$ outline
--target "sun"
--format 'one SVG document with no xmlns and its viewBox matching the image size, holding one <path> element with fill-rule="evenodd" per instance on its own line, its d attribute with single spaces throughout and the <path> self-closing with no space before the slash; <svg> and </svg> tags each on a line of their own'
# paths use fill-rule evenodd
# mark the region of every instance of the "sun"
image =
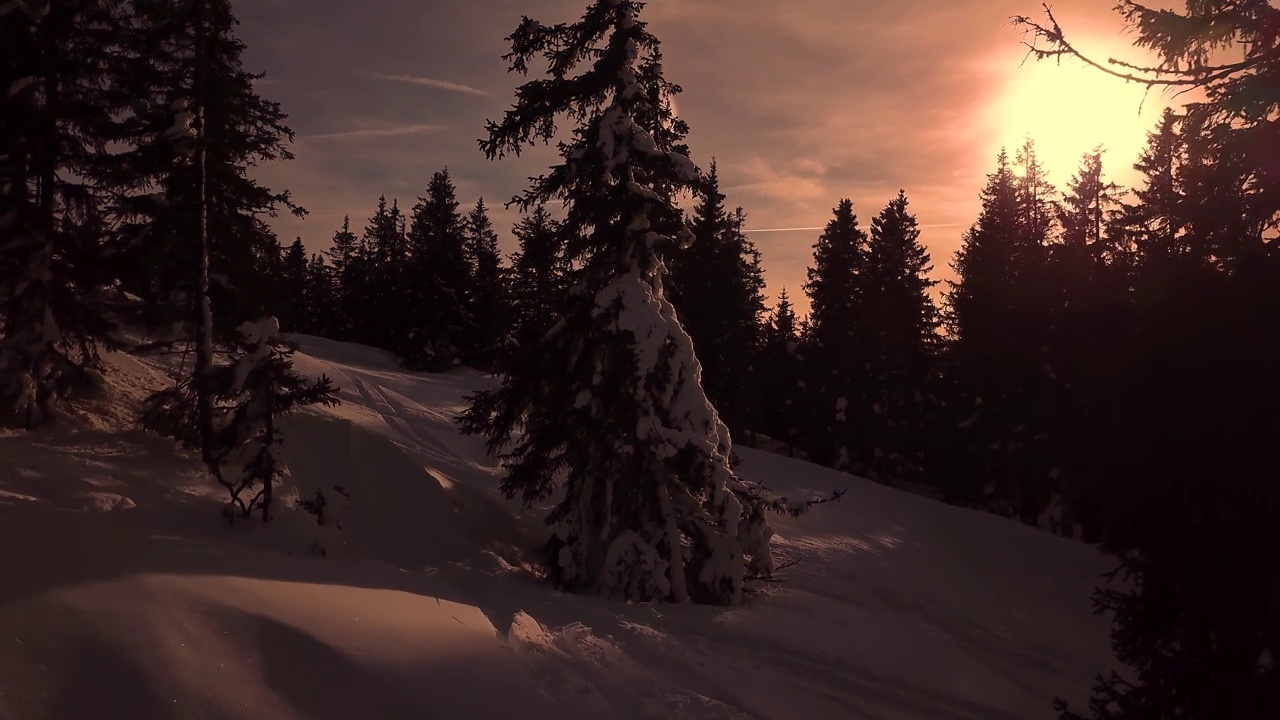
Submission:
<svg viewBox="0 0 1280 720">
<path fill-rule="evenodd" d="M 1082 155 L 1100 144 L 1106 151 L 1103 162 L 1107 176 L 1122 183 L 1133 177 L 1132 167 L 1145 144 L 1147 132 L 1154 127 L 1165 104 L 1159 91 L 1146 92 L 1143 86 L 1112 77 L 1073 60 L 1058 62 L 1028 60 L 1020 65 L 1023 56 L 1001 53 L 1001 57 L 990 66 L 993 72 L 1002 72 L 1005 78 L 987 107 L 986 136 L 991 139 L 990 158 L 1003 146 L 1012 154 L 1028 135 L 1034 139 L 1041 161 L 1051 174 L 1049 178 L 1061 191 L 1079 166 Z M 1109 48 L 1095 42 L 1105 58 Z M 1123 53 L 1127 46 L 1118 46 L 1111 56 Z"/>
</svg>

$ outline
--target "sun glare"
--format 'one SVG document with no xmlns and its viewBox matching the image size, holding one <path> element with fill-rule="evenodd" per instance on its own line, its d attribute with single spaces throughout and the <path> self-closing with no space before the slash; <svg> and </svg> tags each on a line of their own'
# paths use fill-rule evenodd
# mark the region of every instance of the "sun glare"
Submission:
<svg viewBox="0 0 1280 720">
<path fill-rule="evenodd" d="M 1028 60 L 1019 67 L 1020 56 L 1011 62 L 1006 54 L 997 67 L 1006 74 L 1006 81 L 989 106 L 988 135 L 993 141 L 989 158 L 1003 146 L 1012 154 L 1028 135 L 1034 139 L 1041 159 L 1048 171 L 1050 180 L 1062 190 L 1078 167 L 1082 155 L 1100 144 L 1105 148 L 1104 167 L 1109 178 L 1123 183 L 1132 176 L 1132 167 L 1142 149 L 1147 133 L 1156 123 L 1165 104 L 1158 90 L 1144 96 L 1144 88 L 1136 83 L 1128 83 L 1071 60 L 1061 62 Z"/>
</svg>

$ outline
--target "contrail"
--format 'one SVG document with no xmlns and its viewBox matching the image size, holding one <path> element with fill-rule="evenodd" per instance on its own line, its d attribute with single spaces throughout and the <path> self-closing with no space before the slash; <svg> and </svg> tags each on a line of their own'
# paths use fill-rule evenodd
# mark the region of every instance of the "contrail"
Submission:
<svg viewBox="0 0 1280 720">
<path fill-rule="evenodd" d="M 407 75 L 391 75 L 375 74 L 371 77 L 381 80 L 413 84 L 448 91 L 472 95 L 489 95 L 487 91 L 479 89 L 463 84 L 440 79 Z"/>
<path fill-rule="evenodd" d="M 361 129 L 346 131 L 316 134 L 298 137 L 300 141 L 343 139 L 352 138 L 388 137 L 435 132 L 446 128 L 445 126 L 426 124 L 409 124 L 407 125 Z"/>
</svg>

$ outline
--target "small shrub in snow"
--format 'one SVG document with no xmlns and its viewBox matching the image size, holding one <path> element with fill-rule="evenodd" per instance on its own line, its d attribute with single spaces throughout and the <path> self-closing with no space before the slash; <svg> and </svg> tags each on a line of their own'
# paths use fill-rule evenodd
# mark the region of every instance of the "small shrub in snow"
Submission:
<svg viewBox="0 0 1280 720">
<path fill-rule="evenodd" d="M 243 324 L 238 330 L 239 355 L 229 368 L 230 383 L 222 396 L 230 405 L 221 417 L 219 431 L 224 467 L 220 480 L 230 493 L 230 501 L 247 517 L 259 507 L 263 521 L 269 520 L 274 484 L 284 470 L 278 448 L 284 440 L 275 419 L 298 408 L 314 404 L 337 405 L 337 391 L 326 376 L 312 381 L 293 371 L 291 358 L 297 347 L 280 338 L 278 321 L 273 316 Z"/>
<path fill-rule="evenodd" d="M 331 526 L 341 530 L 342 510 L 350 499 L 350 493 L 339 485 L 334 485 L 327 488 L 316 488 L 312 498 L 301 498 L 297 499 L 297 505 L 317 518 L 317 524 L 321 526 Z"/>
</svg>

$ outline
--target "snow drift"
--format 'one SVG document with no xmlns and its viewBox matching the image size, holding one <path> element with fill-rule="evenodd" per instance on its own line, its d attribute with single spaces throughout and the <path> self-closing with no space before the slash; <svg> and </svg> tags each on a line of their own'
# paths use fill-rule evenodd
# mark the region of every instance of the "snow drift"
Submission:
<svg viewBox="0 0 1280 720">
<path fill-rule="evenodd" d="M 546 534 L 537 517 L 496 494 L 497 470 L 477 439 L 460 437 L 451 419 L 489 379 L 466 370 L 441 376 L 401 371 L 389 355 L 363 347 L 302 336 L 295 366 L 306 374 L 330 376 L 341 389 L 342 406 L 298 413 L 285 424 L 288 476 L 279 497 L 303 496 L 338 484 L 351 495 L 335 528 L 298 509 L 281 509 L 274 523 L 224 522 L 217 510 L 223 490 L 206 479 L 196 458 L 134 428 L 131 417 L 142 397 L 166 382 L 154 366 L 127 356 L 111 356 L 110 394 L 83 402 L 56 428 L 0 435 L 0 705 L 0 719 L 161 718 L 669 718 L 1049 718 L 1054 695 L 1082 701 L 1096 671 L 1111 664 L 1105 621 L 1090 616 L 1089 591 L 1106 564 L 1091 548 L 984 514 L 945 505 L 780 456 L 739 449 L 743 474 L 784 493 L 819 494 L 848 486 L 846 497 L 797 521 L 776 518 L 779 561 L 800 560 L 738 608 L 626 605 L 555 593 L 532 577 L 523 560 Z"/>
</svg>

